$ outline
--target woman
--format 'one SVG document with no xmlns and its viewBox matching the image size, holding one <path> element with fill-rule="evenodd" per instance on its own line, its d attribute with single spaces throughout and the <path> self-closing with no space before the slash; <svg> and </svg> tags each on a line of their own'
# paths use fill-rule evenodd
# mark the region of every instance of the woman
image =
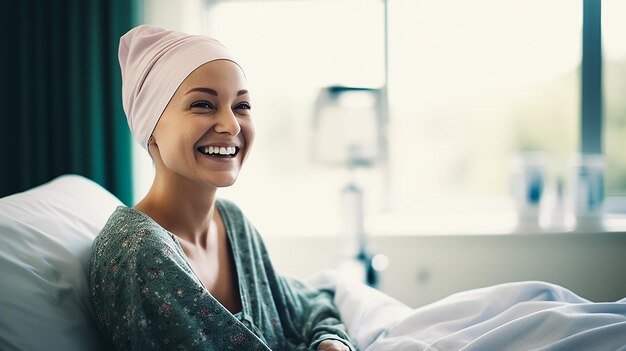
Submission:
<svg viewBox="0 0 626 351">
<path fill-rule="evenodd" d="M 121 38 L 119 55 L 122 72 L 124 108 L 133 136 L 147 150 L 154 161 L 156 173 L 150 192 L 134 208 L 118 207 L 94 242 L 90 268 L 90 286 L 98 323 L 102 332 L 116 349 L 274 350 L 354 350 L 329 293 L 315 290 L 275 273 L 259 234 L 234 204 L 216 198 L 217 189 L 234 183 L 253 143 L 254 137 L 250 98 L 243 71 L 222 45 L 210 38 L 185 34 L 144 25 L 134 28 Z"/>
</svg>

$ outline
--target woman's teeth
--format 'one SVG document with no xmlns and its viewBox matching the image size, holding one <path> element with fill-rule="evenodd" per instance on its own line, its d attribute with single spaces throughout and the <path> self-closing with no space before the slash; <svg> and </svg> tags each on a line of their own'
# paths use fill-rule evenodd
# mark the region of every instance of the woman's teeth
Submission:
<svg viewBox="0 0 626 351">
<path fill-rule="evenodd" d="M 199 151 L 204 154 L 208 155 L 217 156 L 228 156 L 232 157 L 233 156 L 237 153 L 238 149 L 237 147 L 229 147 L 207 146 L 202 146 L 204 147 L 199 147 L 198 150 Z"/>
</svg>

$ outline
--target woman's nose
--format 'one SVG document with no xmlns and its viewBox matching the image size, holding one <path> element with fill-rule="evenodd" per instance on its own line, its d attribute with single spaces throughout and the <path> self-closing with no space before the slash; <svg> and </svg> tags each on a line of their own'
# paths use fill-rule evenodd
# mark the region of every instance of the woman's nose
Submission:
<svg viewBox="0 0 626 351">
<path fill-rule="evenodd" d="M 214 129 L 217 133 L 227 133 L 233 136 L 238 135 L 241 129 L 239 122 L 234 114 L 232 110 L 223 110 L 217 117 L 217 122 Z"/>
</svg>

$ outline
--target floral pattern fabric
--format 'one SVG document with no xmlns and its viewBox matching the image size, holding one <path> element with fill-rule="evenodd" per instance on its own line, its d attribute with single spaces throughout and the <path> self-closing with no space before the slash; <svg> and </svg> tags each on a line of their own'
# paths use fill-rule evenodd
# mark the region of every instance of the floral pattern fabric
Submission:
<svg viewBox="0 0 626 351">
<path fill-rule="evenodd" d="M 89 275 L 90 289 L 99 328 L 115 350 L 315 350 L 319 343 L 328 339 L 340 340 L 354 350 L 332 299 L 332 292 L 315 290 L 299 281 L 279 275 L 273 268 L 265 247 L 257 231 L 232 202 L 217 200 L 217 208 L 222 218 L 231 246 L 241 295 L 242 311 L 233 315 L 206 290 L 189 264 L 183 251 L 174 236 L 146 215 L 124 206 L 117 208 L 93 243 Z"/>
</svg>

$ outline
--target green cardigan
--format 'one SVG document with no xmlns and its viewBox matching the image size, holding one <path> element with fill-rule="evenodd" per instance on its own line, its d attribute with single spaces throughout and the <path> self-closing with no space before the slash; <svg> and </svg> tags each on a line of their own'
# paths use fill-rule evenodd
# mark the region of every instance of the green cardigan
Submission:
<svg viewBox="0 0 626 351">
<path fill-rule="evenodd" d="M 332 292 L 318 291 L 296 280 L 284 277 L 275 272 L 260 235 L 237 206 L 225 200 L 218 200 L 216 204 L 223 221 L 232 248 L 242 302 L 242 311 L 233 315 L 206 290 L 186 259 L 185 254 L 173 235 L 145 214 L 123 206 L 117 208 L 93 243 L 89 275 L 90 289 L 99 328 L 114 349 L 123 350 L 296 350 L 314 350 L 321 341 L 331 339 L 341 341 L 354 350 L 332 300 Z"/>
</svg>

